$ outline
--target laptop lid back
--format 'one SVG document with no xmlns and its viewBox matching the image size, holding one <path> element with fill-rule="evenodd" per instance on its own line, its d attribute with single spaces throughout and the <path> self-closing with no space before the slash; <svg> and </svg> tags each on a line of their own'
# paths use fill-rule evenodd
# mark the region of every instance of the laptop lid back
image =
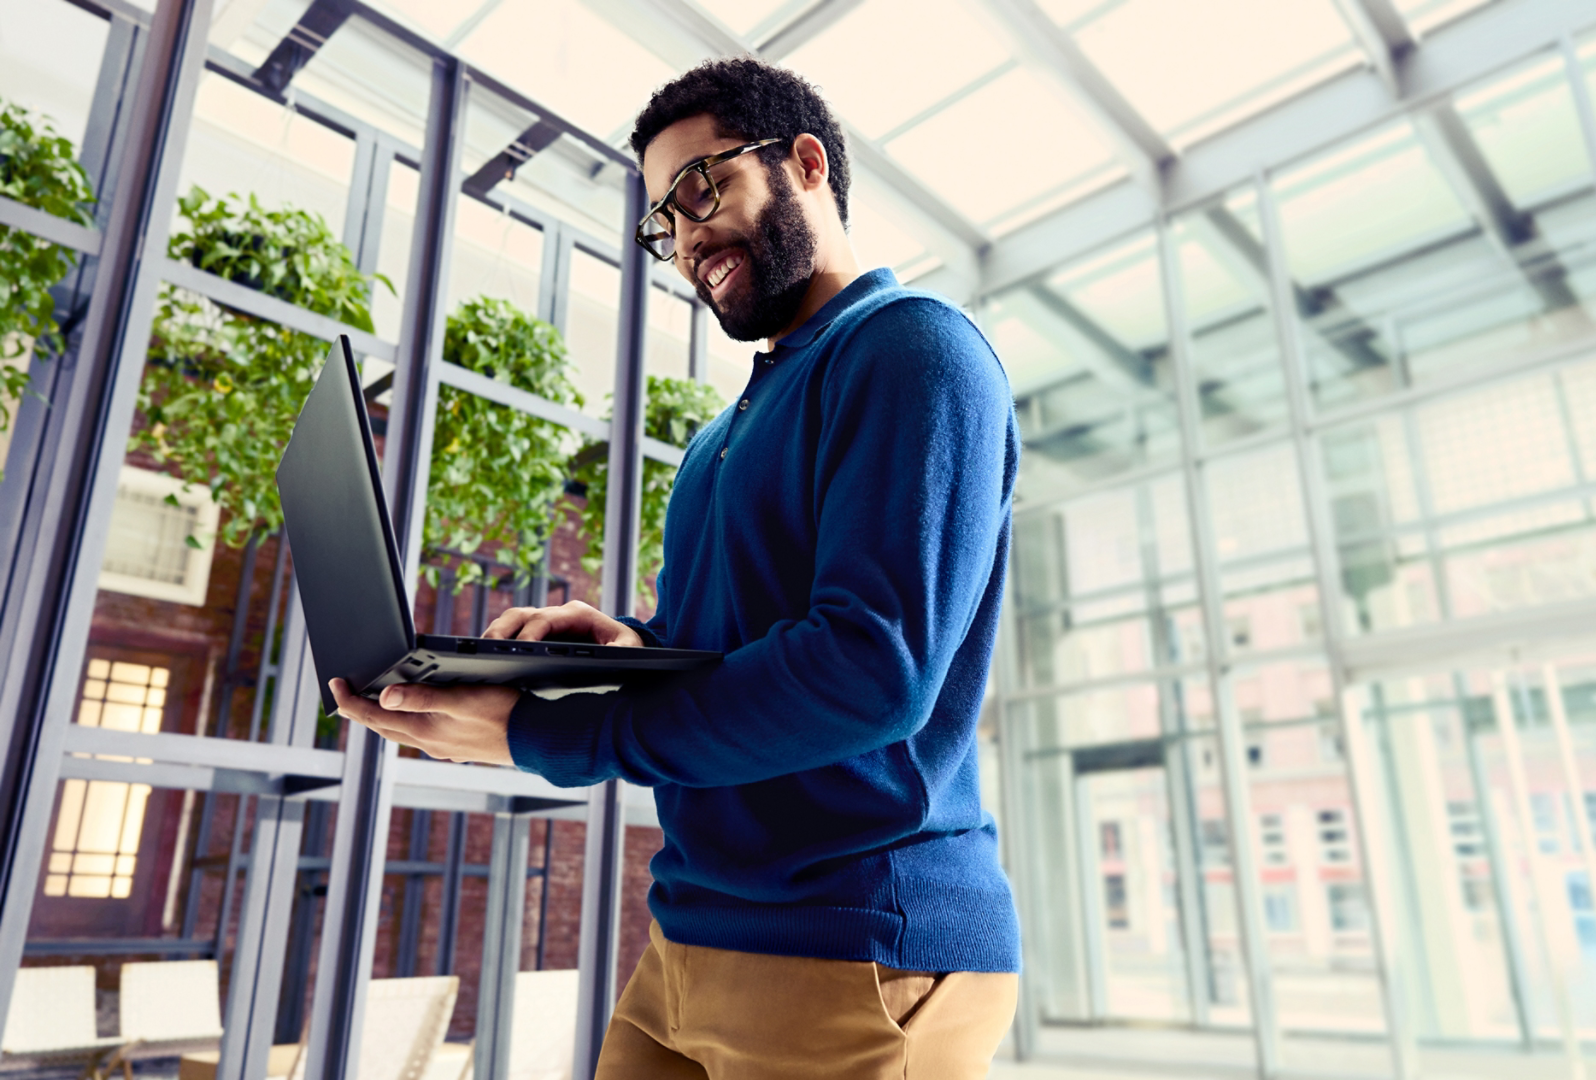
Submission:
<svg viewBox="0 0 1596 1080">
<path fill-rule="evenodd" d="M 374 444 L 357 371 L 347 338 L 340 335 L 331 347 L 325 365 L 303 407 L 276 474 L 293 564 L 325 708 L 330 715 L 337 709 L 329 688 L 330 678 L 341 677 L 362 690 L 411 650 L 415 642 L 413 622 L 405 597 L 397 549 L 382 490 Z"/>
</svg>

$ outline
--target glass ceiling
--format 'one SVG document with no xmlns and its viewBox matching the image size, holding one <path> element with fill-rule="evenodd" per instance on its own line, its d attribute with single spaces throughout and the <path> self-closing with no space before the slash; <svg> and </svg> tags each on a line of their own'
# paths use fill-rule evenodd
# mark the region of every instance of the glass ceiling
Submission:
<svg viewBox="0 0 1596 1080">
<path fill-rule="evenodd" d="M 617 147 L 624 147 L 632 118 L 655 88 L 707 53 L 690 28 L 711 21 L 753 50 L 781 36 L 800 44 L 779 60 L 815 82 L 845 120 L 852 140 L 866 140 L 976 234 L 993 240 L 1131 174 L 1121 138 L 1066 74 L 1043 63 L 1008 5 L 984 0 L 864 0 L 853 5 L 781 0 L 367 0 L 372 6 Z M 1176 154 L 1293 96 L 1370 63 L 1337 0 L 1034 0 L 1039 10 Z M 1577 116 L 1567 101 L 1547 104 L 1536 95 L 1557 94 L 1556 60 L 1485 101 L 1461 100 L 1458 108 L 1513 201 L 1538 201 L 1577 170 Z M 355 17 L 338 29 L 293 83 L 414 144 L 419 141 L 425 114 L 426 61 Z M 562 139 L 562 154 L 540 154 L 516 176 L 517 192 L 543 204 L 575 207 L 590 227 L 620 230 L 617 176 L 590 153 Z M 860 185 L 857 240 L 868 258 L 921 273 L 941 261 L 914 234 L 925 214 L 886 177 Z M 306 11 L 310 0 L 218 0 L 212 42 L 258 65 Z M 1418 211 L 1400 227 L 1442 229 L 1464 213 L 1443 177 L 1424 170 L 1421 132 L 1394 132 L 1388 153 L 1393 190 Z M 469 169 L 492 157 L 538 118 L 509 105 L 474 106 L 465 157 Z M 1391 0 L 1417 38 L 1490 0 Z"/>
</svg>

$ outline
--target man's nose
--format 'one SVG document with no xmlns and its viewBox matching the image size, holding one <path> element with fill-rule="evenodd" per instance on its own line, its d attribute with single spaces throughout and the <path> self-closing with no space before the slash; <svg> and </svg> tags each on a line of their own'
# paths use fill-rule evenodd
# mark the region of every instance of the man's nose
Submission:
<svg viewBox="0 0 1596 1080">
<path fill-rule="evenodd" d="M 681 215 L 677 223 L 675 242 L 678 261 L 683 273 L 690 279 L 693 275 L 692 265 L 703 242 L 707 227 L 705 223 L 692 222 Z"/>
</svg>

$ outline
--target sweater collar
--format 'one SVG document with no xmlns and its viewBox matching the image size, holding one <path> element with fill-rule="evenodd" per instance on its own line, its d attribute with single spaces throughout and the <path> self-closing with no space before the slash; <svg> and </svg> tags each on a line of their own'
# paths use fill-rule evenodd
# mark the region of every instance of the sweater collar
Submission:
<svg viewBox="0 0 1596 1080">
<path fill-rule="evenodd" d="M 829 301 L 795 331 L 777 342 L 777 354 L 782 350 L 796 350 L 808 346 L 850 307 L 877 291 L 898 286 L 897 280 L 891 268 L 882 267 L 863 273 Z"/>
</svg>

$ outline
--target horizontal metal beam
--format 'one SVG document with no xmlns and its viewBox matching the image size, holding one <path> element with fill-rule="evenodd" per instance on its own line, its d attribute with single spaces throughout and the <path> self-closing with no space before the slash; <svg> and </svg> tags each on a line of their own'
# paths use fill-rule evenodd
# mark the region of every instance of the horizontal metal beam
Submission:
<svg viewBox="0 0 1596 1080">
<path fill-rule="evenodd" d="M 775 61 L 790 55 L 828 30 L 861 5 L 864 0 L 820 0 L 775 30 L 754 46 L 765 58 Z"/>
<path fill-rule="evenodd" d="M 203 737 L 173 733 L 139 733 L 73 724 L 67 724 L 62 749 L 67 753 L 105 754 L 174 764 L 222 768 L 268 776 L 288 774 L 334 780 L 342 779 L 345 755 L 340 751 L 260 743 L 237 739 Z"/>
<path fill-rule="evenodd" d="M 1189 148 L 1182 157 L 1163 166 L 1162 199 L 1153 201 L 1127 182 L 1101 191 L 996 242 L 983 258 L 981 292 L 986 295 L 1043 272 L 1112 239 L 1151 225 L 1160 212 L 1170 213 L 1191 207 L 1248 181 L 1257 171 L 1272 172 L 1453 94 L 1536 53 L 1554 48 L 1562 37 L 1596 26 L 1596 9 L 1586 0 L 1518 0 L 1492 5 L 1433 33 L 1423 45 L 1395 60 L 1396 94 L 1375 71 L 1352 71 Z"/>
<path fill-rule="evenodd" d="M 98 255 L 101 247 L 101 234 L 95 229 L 77 224 L 0 195 L 0 226 L 10 226 L 58 245 L 92 256 Z"/>
<path fill-rule="evenodd" d="M 438 368 L 441 383 L 602 440 L 610 437 L 610 422 L 588 416 L 576 410 L 452 363 L 440 361 Z"/>
<path fill-rule="evenodd" d="M 32 938 L 25 943 L 23 954 L 30 957 L 51 956 L 114 956 L 160 954 L 183 954 L 204 956 L 214 953 L 216 945 L 215 937 L 200 939 L 168 938 Z"/>
<path fill-rule="evenodd" d="M 348 336 L 355 352 L 393 362 L 397 354 L 397 346 L 368 332 L 201 270 L 187 263 L 165 258 L 160 263 L 159 275 L 168 283 L 202 295 L 216 302 L 329 342 L 341 333 Z"/>
<path fill-rule="evenodd" d="M 147 784 L 161 789 L 204 791 L 234 794 L 282 796 L 337 787 L 337 781 L 288 774 L 272 775 L 238 769 L 133 760 L 110 760 L 100 757 L 81 757 L 68 755 L 63 758 L 60 773 L 61 777 L 87 780 Z M 326 792 L 324 797 L 333 798 L 334 792 Z M 291 776 L 300 783 L 288 783 Z"/>
<path fill-rule="evenodd" d="M 525 797 L 543 799 L 553 802 L 587 804 L 586 788 L 559 788 L 541 776 L 511 768 L 460 764 L 419 758 L 399 757 L 392 764 L 394 783 L 409 786 L 468 792 L 479 792 L 511 797 Z"/>
</svg>

